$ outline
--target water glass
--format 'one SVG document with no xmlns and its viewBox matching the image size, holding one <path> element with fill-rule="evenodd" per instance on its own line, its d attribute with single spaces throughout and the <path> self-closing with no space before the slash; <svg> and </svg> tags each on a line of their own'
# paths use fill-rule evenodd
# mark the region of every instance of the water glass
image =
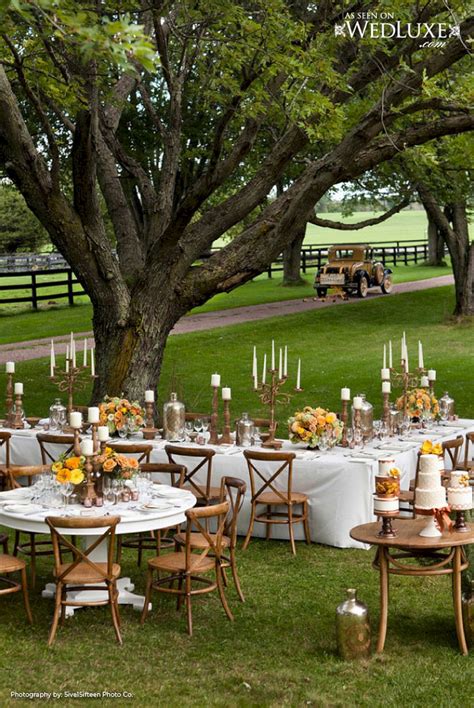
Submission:
<svg viewBox="0 0 474 708">
<path fill-rule="evenodd" d="M 191 434 L 194 430 L 194 421 L 190 420 L 186 420 L 185 423 L 185 429 L 186 439 L 187 441 L 191 440 Z"/>
<path fill-rule="evenodd" d="M 68 500 L 73 491 L 74 487 L 73 483 L 67 482 L 61 484 L 60 491 L 63 497 L 64 507 L 65 510 L 68 504 Z"/>
<path fill-rule="evenodd" d="M 194 423 L 194 430 L 197 432 L 202 432 L 203 428 L 203 422 L 201 418 L 195 418 Z"/>
<path fill-rule="evenodd" d="M 328 435 L 326 431 L 323 431 L 319 437 L 319 442 L 318 444 L 320 451 L 324 452 L 328 450 L 329 446 L 329 439 Z"/>
</svg>

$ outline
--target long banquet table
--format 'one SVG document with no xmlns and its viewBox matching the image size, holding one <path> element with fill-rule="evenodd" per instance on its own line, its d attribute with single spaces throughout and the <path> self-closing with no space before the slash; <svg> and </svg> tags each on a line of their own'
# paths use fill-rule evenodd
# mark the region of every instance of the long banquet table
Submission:
<svg viewBox="0 0 474 708">
<path fill-rule="evenodd" d="M 373 514 L 373 495 L 379 458 L 391 455 L 402 472 L 401 487 L 407 489 L 410 481 L 415 476 L 417 453 L 423 441 L 428 438 L 434 442 L 450 439 L 474 429 L 474 420 L 462 419 L 437 426 L 430 431 L 415 431 L 401 439 L 391 438 L 381 445 L 377 443 L 366 445 L 361 453 L 338 447 L 326 452 L 312 451 L 285 441 L 282 450 L 290 450 L 296 453 L 293 476 L 293 490 L 309 495 L 311 539 L 316 542 L 336 547 L 369 548 L 350 537 L 350 531 L 353 527 L 376 520 Z M 234 446 L 215 446 L 216 453 L 213 465 L 213 485 L 217 485 L 224 475 L 239 477 L 248 483 L 248 491 L 239 517 L 238 532 L 243 535 L 247 531 L 250 512 L 250 488 L 248 471 L 242 448 Z M 37 464 L 41 462 L 39 446 L 36 440 L 36 430 L 12 431 L 11 448 L 11 464 Z M 165 441 L 159 439 L 153 441 L 152 462 L 166 462 Z M 288 539 L 287 528 L 278 525 L 272 529 L 274 538 Z M 263 536 L 265 532 L 264 524 L 255 524 L 254 535 Z M 302 525 L 296 524 L 295 535 L 298 540 L 304 539 Z M 133 442 L 147 442 L 139 435 L 132 437 Z M 197 474 L 196 482 L 204 483 L 204 475 Z M 279 486 L 284 489 L 284 479 Z"/>
</svg>

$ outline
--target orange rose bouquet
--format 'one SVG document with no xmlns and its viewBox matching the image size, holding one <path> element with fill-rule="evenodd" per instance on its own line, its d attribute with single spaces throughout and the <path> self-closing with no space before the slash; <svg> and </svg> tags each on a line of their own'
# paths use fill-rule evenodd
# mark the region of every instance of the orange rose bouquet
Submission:
<svg viewBox="0 0 474 708">
<path fill-rule="evenodd" d="M 62 484 L 69 483 L 69 482 L 75 485 L 81 484 L 85 478 L 84 466 L 85 464 L 85 457 L 63 453 L 56 462 L 53 463 L 51 469 L 55 475 L 56 481 Z"/>
<path fill-rule="evenodd" d="M 321 407 L 313 408 L 307 405 L 302 411 L 298 411 L 288 420 L 289 430 L 289 436 L 292 443 L 305 442 L 309 447 L 314 448 L 318 446 L 320 440 L 320 436 L 325 433 L 337 443 L 342 438 L 343 424 L 337 417 L 335 413 Z"/>
<path fill-rule="evenodd" d="M 111 436 L 118 435 L 120 431 L 133 432 L 144 426 L 144 410 L 137 401 L 131 402 L 126 399 L 115 397 L 112 398 L 107 396 L 99 406 L 100 420 L 100 425 L 104 426 L 108 426 L 109 432 Z"/>
<path fill-rule="evenodd" d="M 135 476 L 139 470 L 139 465 L 136 458 L 127 457 L 118 451 L 113 450 L 109 447 L 106 447 L 104 453 L 99 455 L 97 459 L 102 468 L 102 473 L 105 475 L 110 475 L 117 479 L 129 480 Z"/>
<path fill-rule="evenodd" d="M 407 393 L 404 413 L 411 418 L 421 419 L 425 413 L 430 413 L 434 419 L 439 419 L 439 406 L 438 401 L 434 395 L 422 388 L 416 388 L 418 389 L 409 390 Z M 402 411 L 404 406 L 404 396 L 400 396 L 395 403 L 398 410 Z"/>
</svg>

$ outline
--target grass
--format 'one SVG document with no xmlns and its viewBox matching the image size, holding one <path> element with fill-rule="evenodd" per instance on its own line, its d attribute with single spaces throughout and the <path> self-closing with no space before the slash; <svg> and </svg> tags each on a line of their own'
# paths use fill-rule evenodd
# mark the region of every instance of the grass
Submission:
<svg viewBox="0 0 474 708">
<path fill-rule="evenodd" d="M 380 412 L 380 373 L 383 343 L 391 338 L 396 356 L 402 331 L 406 331 L 413 366 L 418 339 L 423 340 L 426 365 L 438 371 L 438 391 L 449 390 L 456 400 L 458 412 L 467 417 L 474 417 L 474 405 L 472 397 L 474 328 L 451 322 L 449 316 L 453 308 L 453 292 L 450 286 L 363 302 L 356 301 L 344 306 L 252 322 L 208 332 L 200 332 L 170 337 L 167 345 L 159 391 L 160 404 L 168 396 L 173 376 L 178 380 L 178 392 L 190 410 L 206 410 L 210 409 L 209 384 L 211 372 L 221 372 L 222 383 L 233 388 L 232 415 L 238 417 L 245 409 L 256 415 L 264 412 L 255 393 L 251 390 L 250 369 L 253 344 L 257 346 L 260 367 L 264 351 L 269 353 L 272 339 L 280 346 L 287 344 L 289 349 L 289 392 L 294 385 L 297 360 L 301 356 L 304 393 L 295 395 L 287 405 L 280 406 L 278 410 L 281 426 L 296 407 L 308 404 L 321 404 L 339 410 L 339 391 L 342 386 L 349 386 L 353 392 L 364 391 Z M 18 363 L 18 376 L 25 384 L 25 405 L 28 415 L 45 415 L 57 391 L 46 377 L 49 370 L 49 360 L 41 359 Z M 89 390 L 78 393 L 77 403 L 87 403 Z"/>
<path fill-rule="evenodd" d="M 458 654 L 448 579 L 392 578 L 388 636 L 385 653 L 362 663 L 346 662 L 337 658 L 335 638 L 335 610 L 348 586 L 358 587 L 360 598 L 368 604 L 375 633 L 378 617 L 378 585 L 376 573 L 371 569 L 372 552 L 298 544 L 296 559 L 291 557 L 287 543 L 254 540 L 246 553 L 239 553 L 238 561 L 246 602 L 241 605 L 231 585 L 227 594 L 236 619 L 230 624 L 214 594 L 193 602 L 194 637 L 186 636 L 184 613 L 177 614 L 173 600 L 162 599 L 141 628 L 138 613 L 129 607 L 121 607 L 124 645 L 121 649 L 115 643 L 108 611 L 102 608 L 82 609 L 59 630 L 54 647 L 48 650 L 46 643 L 52 612 L 52 602 L 40 598 L 38 589 L 31 594 L 35 624 L 33 630 L 25 623 L 19 595 L 2 598 L 0 632 L 5 669 L 0 676 L 0 700 L 2 705 L 27 705 L 28 701 L 10 700 L 10 691 L 90 691 L 130 692 L 134 698 L 113 701 L 116 705 L 165 706 L 376 706 L 426 706 L 426 696 L 435 694 L 439 705 L 463 706 L 472 704 L 472 662 Z M 139 594 L 144 592 L 143 574 L 129 553 L 122 564 L 122 574 L 132 576 Z M 50 579 L 50 559 L 40 558 L 37 589 Z M 61 705 L 86 705 L 93 701 L 61 699 Z"/>
<path fill-rule="evenodd" d="M 134 699 L 117 699 L 117 705 L 164 706 L 287 706 L 310 705 L 321 707 L 426 705 L 427 696 L 435 696 L 438 705 L 471 706 L 474 674 L 471 660 L 458 654 L 449 581 L 444 578 L 392 578 L 388 636 L 385 653 L 362 663 L 344 662 L 337 657 L 335 639 L 335 607 L 343 599 L 345 587 L 355 586 L 370 611 L 374 632 L 378 621 L 378 577 L 371 568 L 373 552 L 298 544 L 297 557 L 291 557 L 287 543 L 253 540 L 247 552 L 237 555 L 246 604 L 239 603 L 231 585 L 228 595 L 236 620 L 229 624 L 216 597 L 210 596 L 194 602 L 194 638 L 186 637 L 184 615 L 177 614 L 171 601 L 164 598 L 141 629 L 137 613 L 128 607 L 121 608 L 125 647 L 116 647 L 108 612 L 101 608 L 79 611 L 60 631 L 54 648 L 45 647 L 52 610 L 50 601 L 42 600 L 38 591 L 50 577 L 50 559 L 40 557 L 37 590 L 31 592 L 35 624 L 33 631 L 25 624 L 19 595 L 2 598 L 0 637 L 4 670 L 0 674 L 0 705 L 28 705 L 10 697 L 10 691 L 128 691 Z M 190 408 L 209 408 L 209 374 L 217 369 L 233 391 L 232 414 L 236 416 L 246 409 L 258 413 L 257 397 L 250 389 L 250 362 L 253 343 L 257 343 L 260 360 L 264 350 L 269 352 L 272 339 L 289 347 L 289 373 L 293 382 L 296 360 L 301 355 L 304 392 L 280 409 L 280 422 L 298 405 L 322 403 L 338 410 L 340 386 L 349 385 L 353 392 L 364 390 L 372 402 L 379 403 L 382 344 L 391 337 L 395 344 L 405 329 L 413 361 L 417 339 L 423 339 L 426 363 L 438 369 L 438 391 L 447 388 L 454 396 L 459 414 L 474 417 L 472 395 L 474 335 L 472 327 L 454 324 L 447 318 L 453 307 L 453 288 L 440 288 L 331 309 L 244 324 L 207 333 L 182 334 L 168 339 L 159 402 L 167 395 L 174 368 L 179 379 L 182 395 Z M 55 392 L 46 377 L 47 359 L 19 363 L 18 372 L 25 383 L 25 405 L 28 414 L 45 415 Z M 140 594 L 144 588 L 143 574 L 128 551 L 122 565 L 122 575 L 130 575 Z M 62 705 L 86 705 L 92 701 L 62 698 Z M 89 392 L 83 391 L 77 402 L 86 402 Z"/>
<path fill-rule="evenodd" d="M 79 304 L 72 307 L 64 305 L 44 306 L 37 312 L 0 309 L 0 344 L 23 341 L 66 334 L 72 330 L 79 332 L 92 330 L 92 306 L 85 304 Z M 217 295 L 202 306 L 191 312 L 198 313 L 285 300 L 313 297 L 315 293 L 312 284 L 314 273 L 307 273 L 307 283 L 300 286 L 290 287 L 282 287 L 282 277 L 269 279 L 265 274 L 231 292 Z M 403 282 L 426 279 L 450 273 L 450 269 L 446 267 L 432 267 L 424 265 L 398 266 L 393 269 L 395 282 Z"/>
</svg>

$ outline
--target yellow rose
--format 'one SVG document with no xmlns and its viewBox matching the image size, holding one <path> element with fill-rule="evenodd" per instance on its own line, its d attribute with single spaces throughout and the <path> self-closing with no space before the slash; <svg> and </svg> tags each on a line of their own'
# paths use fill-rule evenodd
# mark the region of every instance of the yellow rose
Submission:
<svg viewBox="0 0 474 708">
<path fill-rule="evenodd" d="M 73 470 L 78 469 L 80 464 L 80 458 L 78 457 L 71 457 L 65 461 L 65 465 L 68 469 Z"/>
<path fill-rule="evenodd" d="M 432 447 L 432 454 L 439 455 L 437 456 L 443 455 L 443 449 L 441 444 L 439 442 Z"/>
<path fill-rule="evenodd" d="M 421 449 L 421 453 L 424 454 L 431 454 L 432 452 L 433 446 L 431 441 L 429 440 L 425 440 L 422 445 Z"/>
<path fill-rule="evenodd" d="M 331 424 L 333 424 L 337 419 L 337 417 L 335 413 L 331 412 L 326 415 L 326 423 Z"/>
<path fill-rule="evenodd" d="M 84 479 L 84 475 L 82 471 L 78 469 L 75 469 L 71 471 L 70 476 L 70 482 L 76 485 L 80 484 Z"/>
<path fill-rule="evenodd" d="M 53 463 L 51 467 L 52 472 L 55 473 L 62 469 L 62 464 L 60 461 L 56 461 L 58 462 Z"/>
<path fill-rule="evenodd" d="M 62 484 L 67 483 L 70 481 L 71 473 L 69 469 L 65 468 L 61 468 L 57 473 L 56 476 L 56 480 L 60 483 Z"/>
<path fill-rule="evenodd" d="M 326 424 L 326 417 L 321 415 L 317 417 L 317 423 L 318 427 L 324 427 Z"/>
</svg>

